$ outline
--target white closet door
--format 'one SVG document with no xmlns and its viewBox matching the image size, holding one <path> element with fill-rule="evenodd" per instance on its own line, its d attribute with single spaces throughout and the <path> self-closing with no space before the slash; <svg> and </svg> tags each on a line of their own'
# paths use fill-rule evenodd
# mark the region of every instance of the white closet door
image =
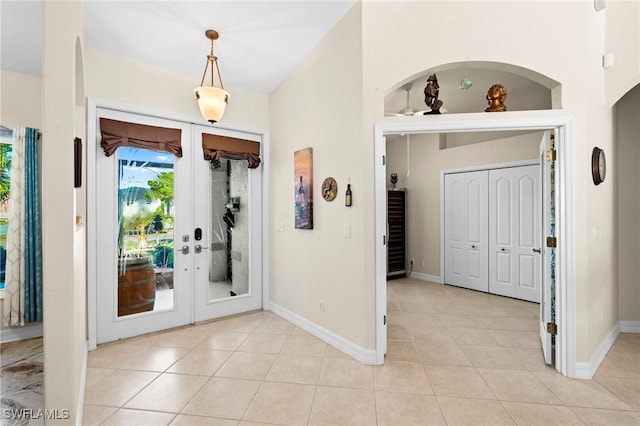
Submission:
<svg viewBox="0 0 640 426">
<path fill-rule="evenodd" d="M 540 257 L 536 251 L 540 248 L 539 174 L 539 166 L 526 166 L 513 168 L 489 170 L 489 234 L 490 238 L 489 257 L 489 292 L 495 294 L 536 302 L 540 302 Z"/>
<path fill-rule="evenodd" d="M 445 175 L 445 283 L 485 292 L 488 291 L 488 176 L 487 171 L 480 171 Z"/>
</svg>

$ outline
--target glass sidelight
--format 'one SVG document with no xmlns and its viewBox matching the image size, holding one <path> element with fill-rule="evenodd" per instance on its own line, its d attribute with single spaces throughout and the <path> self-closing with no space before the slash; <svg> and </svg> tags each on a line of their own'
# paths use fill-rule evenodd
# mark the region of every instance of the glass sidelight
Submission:
<svg viewBox="0 0 640 426">
<path fill-rule="evenodd" d="M 220 169 L 209 166 L 210 195 L 209 204 L 208 290 L 208 302 L 231 297 L 249 294 L 249 234 L 250 214 L 248 192 L 248 172 L 247 161 L 239 160 L 223 159 Z"/>
</svg>

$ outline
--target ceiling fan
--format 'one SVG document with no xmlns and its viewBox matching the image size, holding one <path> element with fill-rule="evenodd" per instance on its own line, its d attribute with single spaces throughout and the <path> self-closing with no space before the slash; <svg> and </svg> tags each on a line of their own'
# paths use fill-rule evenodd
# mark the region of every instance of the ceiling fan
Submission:
<svg viewBox="0 0 640 426">
<path fill-rule="evenodd" d="M 388 113 L 390 112 L 385 113 L 385 116 L 404 116 L 423 115 L 423 113 L 428 111 L 427 109 L 423 110 L 414 109 L 409 106 L 409 97 L 410 91 L 413 87 L 413 83 L 408 83 L 404 85 L 403 84 L 402 89 L 406 91 L 407 104 L 406 108 L 404 108 L 396 113 Z"/>
</svg>

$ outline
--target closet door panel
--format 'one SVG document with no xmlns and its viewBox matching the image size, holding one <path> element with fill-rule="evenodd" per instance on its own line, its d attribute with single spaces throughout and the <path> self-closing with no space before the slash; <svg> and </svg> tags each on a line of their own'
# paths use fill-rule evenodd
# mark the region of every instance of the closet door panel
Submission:
<svg viewBox="0 0 640 426">
<path fill-rule="evenodd" d="M 445 282 L 454 285 L 464 286 L 466 282 L 466 227 L 465 220 L 466 216 L 465 181 L 464 176 L 460 174 L 453 174 L 449 175 L 445 175 Z"/>
<path fill-rule="evenodd" d="M 490 237 L 489 272 L 489 293 L 512 297 L 515 295 L 514 276 L 515 267 L 513 255 L 514 242 L 515 238 L 514 231 L 514 189 L 513 180 L 514 174 L 512 169 L 489 170 L 489 233 Z"/>
<path fill-rule="evenodd" d="M 490 237 L 489 262 L 489 292 L 496 294 L 532 301 L 539 301 L 539 257 L 532 249 L 539 247 L 538 207 L 539 203 L 538 196 L 539 166 L 527 166 L 493 170 L 489 170 L 489 233 Z"/>
<path fill-rule="evenodd" d="M 515 248 L 518 259 L 518 275 L 515 284 L 515 297 L 521 299 L 540 303 L 540 280 L 540 256 L 532 250 L 540 248 L 541 232 L 540 225 L 541 217 L 539 193 L 540 170 L 538 166 L 515 167 L 515 185 L 517 189 L 517 218 L 514 225 L 517 226 L 517 244 Z"/>
<path fill-rule="evenodd" d="M 466 205 L 467 217 L 466 223 L 467 227 L 467 280 L 466 287 L 476 290 L 486 292 L 488 291 L 488 175 L 487 171 L 472 172 L 465 173 L 467 206 Z"/>
<path fill-rule="evenodd" d="M 487 171 L 474 172 L 445 175 L 445 283 L 481 291 L 488 291 L 488 238 Z"/>
</svg>

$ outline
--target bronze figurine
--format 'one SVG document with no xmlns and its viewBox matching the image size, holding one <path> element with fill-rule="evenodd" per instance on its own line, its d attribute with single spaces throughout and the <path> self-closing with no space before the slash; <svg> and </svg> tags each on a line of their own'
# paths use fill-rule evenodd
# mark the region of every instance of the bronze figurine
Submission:
<svg viewBox="0 0 640 426">
<path fill-rule="evenodd" d="M 444 103 L 438 98 L 439 94 L 439 86 L 436 74 L 430 75 L 427 80 L 427 84 L 424 90 L 425 98 L 425 102 L 427 106 L 431 108 L 431 111 L 424 112 L 424 115 L 433 114 L 440 114 L 440 109 Z"/>
<path fill-rule="evenodd" d="M 486 97 L 488 101 L 488 107 L 484 110 L 487 112 L 499 112 L 506 111 L 507 109 L 505 104 L 507 95 L 507 91 L 505 87 L 499 84 L 495 84 L 490 87 L 487 94 Z"/>
</svg>

